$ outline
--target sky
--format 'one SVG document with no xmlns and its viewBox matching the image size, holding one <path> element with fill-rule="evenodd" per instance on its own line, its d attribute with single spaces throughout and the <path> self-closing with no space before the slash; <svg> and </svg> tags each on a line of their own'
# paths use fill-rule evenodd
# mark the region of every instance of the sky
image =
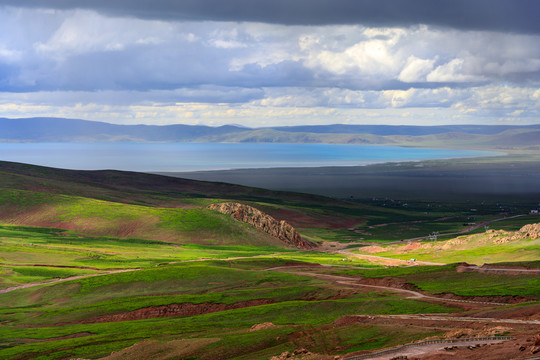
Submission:
<svg viewBox="0 0 540 360">
<path fill-rule="evenodd" d="M 540 123 L 540 1 L 533 0 L 119 0 L 0 0 L 0 117 L 18 118 L 51 116 L 101 121 L 119 124 L 197 124 L 214 126 L 236 124 L 252 127 L 310 124 L 386 124 L 390 125 L 493 124 L 522 125 Z"/>
</svg>

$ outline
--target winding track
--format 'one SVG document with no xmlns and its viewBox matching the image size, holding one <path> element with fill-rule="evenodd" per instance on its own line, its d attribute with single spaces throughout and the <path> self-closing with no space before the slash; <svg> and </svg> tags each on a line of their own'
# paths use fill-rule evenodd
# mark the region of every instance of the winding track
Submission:
<svg viewBox="0 0 540 360">
<path fill-rule="evenodd" d="M 433 321 L 446 322 L 450 321 L 455 322 L 463 322 L 486 323 L 513 324 L 517 324 L 536 325 L 540 326 L 540 320 L 507 319 L 486 318 L 470 317 L 439 316 L 427 315 L 353 315 L 354 317 L 363 318 L 378 319 L 376 318 L 385 319 L 393 319 L 416 320 Z"/>
<path fill-rule="evenodd" d="M 98 276 L 107 275 L 116 273 L 129 272 L 133 271 L 142 270 L 141 268 L 137 268 L 133 269 L 126 269 L 106 271 L 101 273 L 93 274 L 80 275 L 64 278 L 38 282 L 24 284 L 16 286 L 3 289 L 0 289 L 0 294 L 11 292 L 17 290 L 39 286 L 52 284 L 74 280 L 91 277 Z"/>
<path fill-rule="evenodd" d="M 384 286 L 362 284 L 348 277 L 336 275 L 312 273 L 292 271 L 290 269 L 295 267 L 290 267 L 289 271 L 290 273 L 302 276 L 309 276 L 321 279 L 327 279 L 338 284 L 354 287 L 363 287 L 372 288 L 390 291 L 407 294 L 408 298 L 428 300 L 442 302 L 448 302 L 467 303 L 492 306 L 503 306 L 510 305 L 505 303 L 489 302 L 443 298 L 427 295 L 421 293 L 416 291 Z M 284 269 L 287 267 L 280 267 L 279 269 Z M 278 268 L 273 269 L 278 270 Z"/>
<path fill-rule="evenodd" d="M 28 283 L 8 288 L 0 289 L 0 294 L 11 292 L 17 290 L 39 286 L 52 284 L 74 280 L 91 277 L 107 275 L 111 274 L 149 269 L 150 268 L 132 268 L 132 269 L 106 270 L 99 273 L 80 275 L 69 277 L 38 282 Z M 250 259 L 254 258 L 280 255 L 281 253 L 271 253 L 273 254 L 268 254 L 240 257 L 242 256 L 219 259 L 202 258 L 189 260 L 177 261 L 166 263 L 166 265 L 171 264 L 197 262 L 211 260 L 221 260 L 225 261 L 229 260 Z M 72 266 L 71 266 L 38 265 L 43 266 L 67 268 L 79 268 L 97 270 L 96 268 L 89 268 Z M 26 265 L 13 265 L 16 266 L 28 266 Z"/>
<path fill-rule="evenodd" d="M 142 270 L 141 268 L 136 268 L 134 269 L 127 269 L 107 271 L 101 273 L 93 274 L 81 275 L 65 278 L 39 282 L 29 283 L 3 289 L 0 289 L 0 294 L 6 293 L 21 289 L 44 285 L 52 284 L 89 277 L 105 275 L 123 272 Z M 521 214 L 508 217 L 500 218 L 481 223 L 473 227 L 460 232 L 439 234 L 439 236 L 461 235 L 470 232 L 494 222 L 525 216 L 527 214 Z M 410 262 L 406 260 L 387 258 L 373 255 L 353 254 L 350 249 L 346 249 L 337 251 L 340 253 L 362 258 L 383 260 L 386 261 L 395 261 L 410 264 Z M 383 244 L 372 244 L 375 245 L 385 245 L 397 243 L 425 240 L 430 236 L 423 236 L 425 237 L 420 237 L 392 242 L 387 242 Z M 234 257 L 222 259 L 220 260 L 230 260 L 241 259 L 265 256 L 274 256 L 279 254 L 271 254 L 269 255 L 262 255 L 242 257 Z M 447 264 L 421 261 L 415 261 L 415 265 L 445 265 Z M 172 262 L 173 263 L 177 263 L 203 261 L 208 259 L 196 259 L 191 260 Z M 490 269 L 489 271 L 505 272 L 505 270 L 510 271 L 517 271 L 517 270 L 503 269 Z M 528 271 L 532 273 L 540 273 L 540 270 L 535 269 L 531 270 L 519 270 L 520 271 Z M 374 287 L 378 287 L 378 286 L 356 284 L 356 286 Z M 383 288 L 395 291 L 401 289 L 380 287 L 378 288 Z M 433 297 L 431 298 L 440 300 L 442 299 Z M 417 293 L 423 297 L 427 296 Z M 312 274 L 308 274 L 307 275 L 312 276 Z M 346 279 L 350 281 L 347 277 Z"/>
</svg>

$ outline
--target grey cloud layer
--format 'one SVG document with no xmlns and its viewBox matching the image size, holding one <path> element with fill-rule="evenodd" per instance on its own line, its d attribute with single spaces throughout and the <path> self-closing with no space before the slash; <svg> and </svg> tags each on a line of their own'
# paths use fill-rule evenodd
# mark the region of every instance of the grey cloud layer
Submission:
<svg viewBox="0 0 540 360">
<path fill-rule="evenodd" d="M 468 87 L 497 82 L 508 82 L 530 86 L 540 84 L 540 36 L 536 35 L 450 30 L 420 26 L 401 28 L 370 28 L 356 25 L 312 26 L 292 26 L 252 23 L 206 22 L 168 22 L 106 17 L 91 11 L 80 10 L 49 14 L 28 10 L 20 12 L 12 10 L 0 14 L 0 91 L 41 91 L 64 90 L 88 91 L 107 90 L 133 90 L 142 91 L 213 86 L 247 88 L 273 87 L 342 88 L 353 90 L 405 90 L 411 88 Z M 36 23 L 42 23 L 41 30 Z"/>
<path fill-rule="evenodd" d="M 510 2 L 452 0 L 453 9 L 444 1 L 430 0 L 427 7 L 404 9 L 406 2 L 391 2 L 394 6 L 378 12 L 384 2 L 369 7 L 367 2 L 347 2 L 350 11 L 323 1 L 310 0 L 310 12 L 300 12 L 306 2 L 263 3 L 259 1 L 257 10 L 248 4 L 241 12 L 230 12 L 239 1 L 220 2 L 221 7 L 210 1 L 153 1 L 151 5 L 144 1 L 29 1 L 22 7 L 0 7 L 0 115 L 7 116 L 61 116 L 103 120 L 116 116 L 117 121 L 161 121 L 165 123 L 191 121 L 241 122 L 266 121 L 266 125 L 289 121 L 354 122 L 359 113 L 389 122 L 412 111 L 411 119 L 454 121 L 536 121 L 540 115 L 540 38 L 529 19 L 540 2 L 512 1 L 515 8 L 504 7 Z M 417 24 L 435 10 L 436 3 L 440 13 L 430 22 L 455 28 Z M 507 15 L 500 24 L 491 26 L 486 19 L 497 19 L 503 11 Z M 195 19 L 258 20 L 263 22 L 201 21 Z M 279 7 L 284 15 L 280 24 L 272 23 Z M 513 16 L 518 16 L 525 27 L 514 26 Z M 515 32 L 475 30 L 490 28 L 509 29 Z M 286 20 L 296 12 L 304 14 L 293 21 Z M 475 17 L 483 19 L 475 25 L 465 23 Z M 332 25 L 289 25 L 294 24 L 340 23 Z M 442 13 L 451 23 L 445 24 Z"/>
<path fill-rule="evenodd" d="M 296 25 L 362 24 L 368 26 L 405 26 L 424 24 L 471 30 L 488 30 L 533 33 L 540 33 L 540 23 L 537 18 L 540 13 L 540 2 L 535 0 L 356 0 L 188 0 L 62 0 L 1 0 L 0 4 L 21 7 L 64 9 L 89 9 L 116 16 L 130 16 L 147 19 L 180 20 L 241 21 Z"/>
</svg>

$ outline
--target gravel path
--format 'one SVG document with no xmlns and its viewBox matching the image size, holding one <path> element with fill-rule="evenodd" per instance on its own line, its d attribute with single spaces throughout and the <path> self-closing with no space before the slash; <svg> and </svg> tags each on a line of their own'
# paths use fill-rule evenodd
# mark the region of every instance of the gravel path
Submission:
<svg viewBox="0 0 540 360">
<path fill-rule="evenodd" d="M 332 281 L 338 284 L 356 287 L 363 287 L 374 288 L 407 294 L 409 299 L 410 298 L 422 299 L 443 302 L 449 302 L 468 303 L 493 306 L 506 306 L 506 303 L 486 302 L 466 300 L 443 298 L 423 294 L 416 291 L 392 287 L 362 284 L 357 282 L 356 280 L 348 277 L 336 275 L 301 272 L 295 271 L 295 267 L 281 267 L 280 270 L 288 269 L 290 273 L 303 276 L 309 276 Z"/>
</svg>

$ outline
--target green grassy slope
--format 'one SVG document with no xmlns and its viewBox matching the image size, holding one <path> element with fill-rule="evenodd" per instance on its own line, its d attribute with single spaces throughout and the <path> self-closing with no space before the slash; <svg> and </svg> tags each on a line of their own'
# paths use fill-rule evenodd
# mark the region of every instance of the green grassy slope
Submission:
<svg viewBox="0 0 540 360">
<path fill-rule="evenodd" d="M 109 236 L 123 238 L 140 238 L 169 241 L 179 244 L 186 243 L 198 243 L 212 245 L 234 244 L 239 245 L 261 245 L 270 244 L 279 246 L 278 240 L 258 232 L 254 228 L 234 220 L 229 216 L 205 209 L 180 209 L 152 207 L 119 203 L 72 196 L 50 194 L 46 193 L 3 189 L 0 193 L 0 222 L 7 224 L 48 227 L 70 230 L 75 233 L 97 236 Z"/>
<path fill-rule="evenodd" d="M 110 358 L 201 359 L 263 359 L 302 347 L 314 352 L 334 355 L 393 346 L 441 334 L 443 330 L 433 327 L 397 327 L 392 324 L 335 323 L 343 316 L 358 314 L 389 314 L 462 313 L 462 309 L 454 305 L 408 298 L 395 291 L 346 286 L 328 278 L 307 276 L 302 271 L 340 274 L 408 283 L 431 294 L 448 292 L 463 296 L 519 296 L 538 301 L 538 279 L 534 277 L 493 276 L 489 274 L 457 273 L 455 265 L 432 267 L 385 268 L 358 260 L 343 262 L 344 254 L 297 250 L 285 247 L 249 226 L 204 208 L 210 202 L 228 199 L 249 203 L 277 217 L 300 226 L 303 235 L 319 240 L 355 241 L 364 236 L 361 231 L 372 231 L 373 240 L 390 240 L 396 228 L 401 236 L 434 229 L 460 230 L 470 204 L 450 204 L 427 212 L 422 203 L 382 205 L 374 201 L 370 204 L 353 203 L 297 193 L 276 192 L 217 183 L 197 182 L 152 175 L 110 171 L 100 172 L 69 171 L 0 162 L 0 359 L 59 359 L 74 358 L 97 359 L 119 351 Z M 523 221 L 501 222 L 501 227 L 510 228 Z M 6 288 L 20 285 L 29 286 L 5 293 Z M 460 217 L 440 221 L 435 219 L 452 214 Z M 273 323 L 254 332 L 251 326 Z M 308 263 L 308 267 L 274 268 Z M 405 228 L 416 220 L 417 230 Z"/>
<path fill-rule="evenodd" d="M 340 201 L 321 196 L 307 194 L 275 191 L 216 182 L 197 181 L 143 173 L 111 170 L 88 171 L 66 170 L 9 162 L 0 161 L 0 187 L 14 189 L 46 192 L 87 197 L 126 203 L 140 203 L 150 205 L 174 205 L 174 207 L 199 205 L 194 199 L 206 199 L 223 198 L 250 201 L 262 200 L 273 203 L 290 203 L 339 204 L 344 205 Z M 201 204 L 207 204 L 203 200 Z M 189 200 L 184 203 L 185 198 Z"/>
<path fill-rule="evenodd" d="M 338 227 L 345 228 L 351 224 L 361 223 L 370 209 L 363 206 L 321 196 L 299 193 L 275 191 L 215 182 L 196 181 L 150 174 L 116 171 L 76 171 L 57 169 L 7 162 L 0 162 L 0 191 L 23 190 L 38 193 L 66 195 L 126 204 L 165 208 L 180 208 L 189 209 L 205 207 L 211 203 L 223 199 L 239 201 L 258 207 L 267 205 L 265 210 L 278 219 L 285 219 L 294 226 L 305 225 L 320 227 Z"/>
<path fill-rule="evenodd" d="M 380 247 L 369 247 L 357 250 L 361 253 L 407 260 L 413 258 L 417 260 L 444 263 L 452 263 L 465 262 L 475 264 L 534 261 L 540 259 L 540 239 L 522 238 L 512 238 L 512 233 L 500 233 L 492 230 L 472 235 L 462 236 L 443 241 L 425 241 L 421 243 L 387 245 Z"/>
<path fill-rule="evenodd" d="M 179 227 L 186 227 L 188 223 L 192 224 L 192 235 L 200 229 L 203 222 L 210 234 L 201 233 L 202 240 L 217 239 L 217 243 L 227 243 L 227 237 L 235 231 L 225 219 L 202 209 L 210 203 L 224 199 L 244 202 L 256 207 L 280 220 L 285 220 L 301 230 L 302 235 L 317 240 L 355 241 L 363 237 L 350 230 L 365 223 L 379 223 L 389 221 L 408 221 L 420 218 L 433 219 L 444 215 L 444 211 L 423 215 L 423 210 L 409 211 L 388 208 L 383 206 L 349 202 L 308 194 L 274 191 L 228 184 L 188 180 L 157 175 L 115 171 L 76 171 L 56 169 L 0 161 L 0 221 L 21 225 L 50 226 L 81 231 L 95 235 L 107 235 L 121 237 L 145 237 L 170 240 L 174 236 L 182 237 L 190 232 Z M 314 235 L 310 229 L 324 229 L 323 233 Z M 218 230 L 228 234 L 220 239 Z"/>
<path fill-rule="evenodd" d="M 418 289 L 430 294 L 451 294 L 468 297 L 497 296 L 516 296 L 525 298 L 531 301 L 540 301 L 540 277 L 534 274 L 515 274 L 463 273 L 457 271 L 457 263 L 443 266 L 426 266 L 362 269 L 340 269 L 328 270 L 334 274 L 341 274 L 364 278 L 393 278 L 405 283 L 413 285 Z"/>
<path fill-rule="evenodd" d="M 125 238 L 86 236 L 71 233 L 62 229 L 27 227 L 4 225 L 0 227 L 0 289 L 33 282 L 93 273 L 102 273 L 109 270 L 140 268 L 148 268 L 164 263 L 198 260 L 202 258 L 211 259 L 221 259 L 290 252 L 294 250 L 268 244 L 260 245 L 213 245 L 181 244 L 164 241 L 135 238 Z M 249 230 L 243 234 L 249 234 Z"/>
<path fill-rule="evenodd" d="M 313 350 L 336 351 L 367 349 L 425 337 L 433 333 L 420 330 L 402 332 L 398 339 L 380 335 L 386 331 L 384 327 L 362 328 L 355 337 L 345 336 L 344 328 L 338 331 L 345 339 L 334 339 L 332 346 L 305 333 L 326 334 L 325 326 L 343 315 L 363 313 L 378 314 L 455 312 L 456 308 L 412 300 L 404 300 L 391 293 L 350 293 L 346 296 L 328 284 L 311 278 L 285 273 L 238 268 L 234 262 L 202 262 L 181 264 L 125 273 L 87 278 L 36 288 L 25 289 L 0 295 L 0 316 L 3 320 L 0 336 L 3 340 L 0 349 L 0 358 L 15 358 L 19 356 L 41 359 L 56 359 L 68 357 L 96 358 L 127 347 L 144 340 L 174 341 L 188 338 L 207 339 L 219 339 L 212 346 L 201 351 L 193 350 L 192 356 L 203 359 L 243 357 L 258 359 L 262 350 L 274 355 L 282 349 L 293 350 L 298 346 L 298 341 L 306 341 Z M 179 314 L 145 319 L 142 313 L 159 307 L 172 306 L 184 303 L 195 309 L 189 316 Z M 255 332 L 248 332 L 251 326 L 271 321 L 277 327 Z M 227 310 L 212 312 L 212 306 L 232 306 Z M 359 339 L 377 339 L 376 343 Z M 244 306 L 234 309 L 235 303 Z M 275 265 L 282 263 L 273 259 Z M 66 323 L 60 327 L 53 324 Z"/>
</svg>

